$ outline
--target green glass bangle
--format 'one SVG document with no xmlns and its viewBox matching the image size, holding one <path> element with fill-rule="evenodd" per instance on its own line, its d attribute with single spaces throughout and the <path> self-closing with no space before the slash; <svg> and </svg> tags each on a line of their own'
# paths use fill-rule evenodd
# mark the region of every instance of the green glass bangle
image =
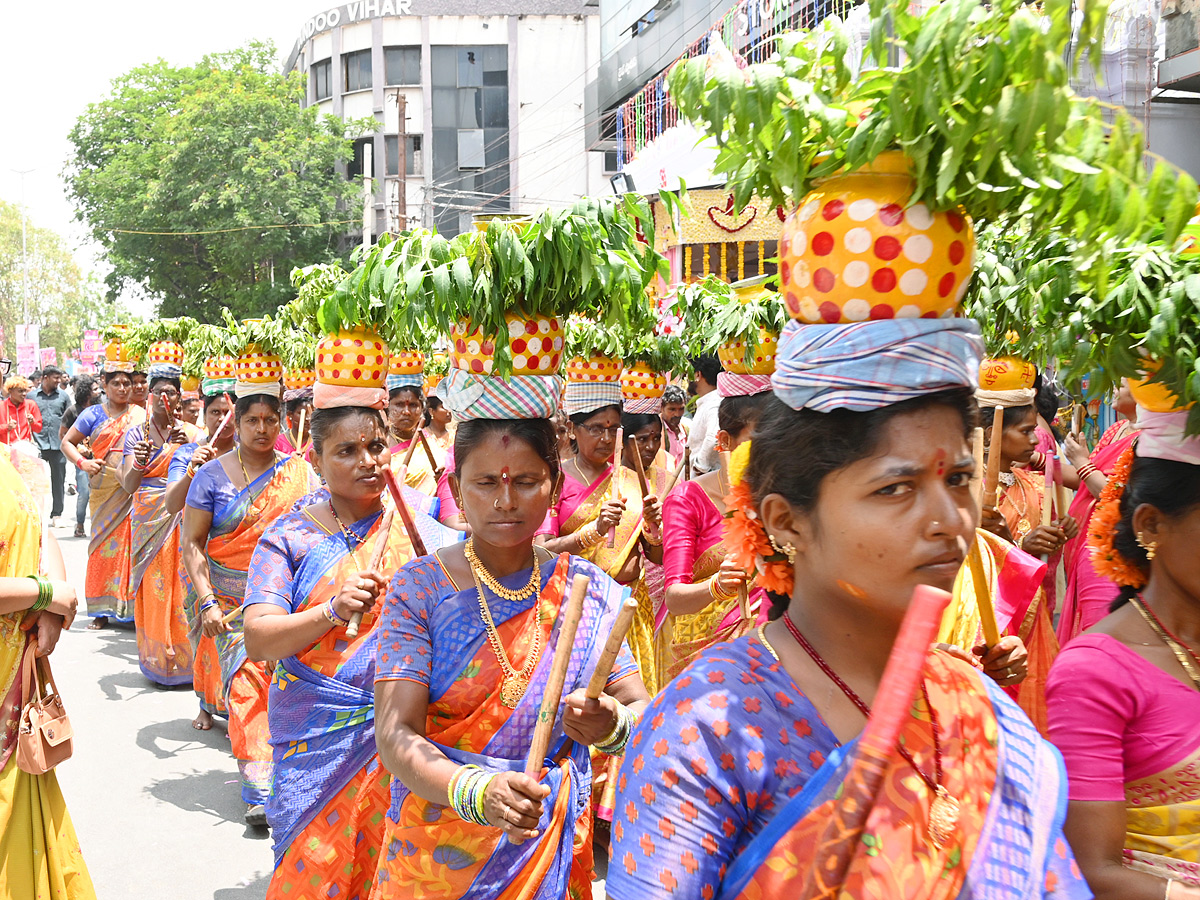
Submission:
<svg viewBox="0 0 1200 900">
<path fill-rule="evenodd" d="M 53 597 L 53 585 L 49 580 L 39 575 L 30 575 L 26 577 L 34 580 L 38 588 L 38 592 L 37 597 L 30 609 L 35 612 L 42 611 L 48 607 Z"/>
</svg>

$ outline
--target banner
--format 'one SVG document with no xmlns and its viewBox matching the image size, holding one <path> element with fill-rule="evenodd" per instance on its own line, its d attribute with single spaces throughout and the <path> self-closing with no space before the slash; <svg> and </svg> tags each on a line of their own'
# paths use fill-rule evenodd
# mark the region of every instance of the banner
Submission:
<svg viewBox="0 0 1200 900">
<path fill-rule="evenodd" d="M 57 352 L 56 348 L 50 347 L 45 347 L 40 349 L 40 368 L 44 369 L 50 366 L 57 366 Z"/>
<path fill-rule="evenodd" d="M 98 330 L 86 330 L 83 335 L 79 357 L 84 364 L 91 365 L 95 363 L 96 359 L 103 356 L 104 352 L 104 346 L 101 340 Z"/>
<path fill-rule="evenodd" d="M 17 343 L 17 372 L 22 375 L 27 376 L 32 374 L 38 367 L 38 348 L 36 344 L 30 343 Z"/>
</svg>

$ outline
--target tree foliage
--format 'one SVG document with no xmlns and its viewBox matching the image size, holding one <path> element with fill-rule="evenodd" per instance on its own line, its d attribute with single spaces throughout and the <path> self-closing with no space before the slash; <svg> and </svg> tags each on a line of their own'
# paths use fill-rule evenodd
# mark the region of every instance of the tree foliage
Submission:
<svg viewBox="0 0 1200 900">
<path fill-rule="evenodd" d="M 26 255 L 28 263 L 28 302 L 26 307 L 21 215 L 18 206 L 0 201 L 0 345 L 5 356 L 15 360 L 16 342 L 16 325 L 23 322 L 39 325 L 41 346 L 58 348 L 60 358 L 79 348 L 83 330 L 100 322 L 105 306 L 100 285 L 81 272 L 64 240 L 56 233 L 26 221 Z"/>
<path fill-rule="evenodd" d="M 343 207 L 358 189 L 336 170 L 352 156 L 350 136 L 375 127 L 371 120 L 345 122 L 302 106 L 305 84 L 300 73 L 280 74 L 271 44 L 254 43 L 234 51 L 208 56 L 192 67 L 174 67 L 162 61 L 141 66 L 114 80 L 109 97 L 88 106 L 69 135 L 73 148 L 65 174 L 69 194 L 78 206 L 77 216 L 106 251 L 113 270 L 107 279 L 110 297 L 135 284 L 161 298 L 160 315 L 188 315 L 218 323 L 222 306 L 243 317 L 271 311 L 293 295 L 288 275 L 293 267 L 334 259 L 345 224 L 328 224 L 357 218 Z M 132 232 L 175 232 L 169 235 Z"/>
</svg>

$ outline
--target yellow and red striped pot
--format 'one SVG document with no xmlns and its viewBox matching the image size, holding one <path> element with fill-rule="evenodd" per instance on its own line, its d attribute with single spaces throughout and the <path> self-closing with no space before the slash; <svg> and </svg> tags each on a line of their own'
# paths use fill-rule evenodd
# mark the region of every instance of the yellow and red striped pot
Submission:
<svg viewBox="0 0 1200 900">
<path fill-rule="evenodd" d="M 745 363 L 746 342 L 742 340 L 731 341 L 720 344 L 717 351 L 719 360 L 726 371 L 737 374 L 769 375 L 774 373 L 776 366 L 776 359 L 778 351 L 778 335 L 759 328 L 759 341 L 751 364 Z"/>
<path fill-rule="evenodd" d="M 578 356 L 571 359 L 566 363 L 566 377 L 568 381 L 577 382 L 611 382 L 620 380 L 623 364 L 622 360 L 618 358 L 599 355 L 594 355 L 587 358 Z"/>
<path fill-rule="evenodd" d="M 1032 388 L 1036 380 L 1036 368 L 1032 363 L 1013 356 L 986 359 L 980 364 L 979 383 L 981 388 L 991 391 L 1006 391 Z"/>
<path fill-rule="evenodd" d="M 539 316 L 531 317 L 510 313 L 505 315 L 514 375 L 555 375 L 560 370 L 564 340 L 561 322 L 557 317 Z M 484 334 L 467 320 L 460 320 L 452 327 L 450 337 L 452 342 L 451 363 L 456 368 L 476 374 L 491 374 L 494 366 L 495 338 Z"/>
<path fill-rule="evenodd" d="M 387 346 L 377 332 L 361 327 L 349 328 L 327 336 L 318 343 L 316 353 L 316 377 L 321 383 L 345 387 L 363 387 L 380 388 L 385 387 L 390 361 L 390 354 Z"/>
<path fill-rule="evenodd" d="M 665 391 L 666 379 L 665 375 L 654 371 L 645 363 L 639 362 L 626 367 L 620 377 L 622 398 L 627 401 L 633 400 L 654 399 L 662 396 Z"/>
<path fill-rule="evenodd" d="M 931 213 L 924 203 L 909 204 L 915 187 L 906 158 L 899 150 L 882 154 L 867 167 L 821 180 L 784 222 L 779 248 L 781 293 L 790 317 L 807 324 L 844 323 L 876 319 L 952 316 L 965 293 L 974 267 L 975 238 L 972 223 L 962 211 Z"/>
<path fill-rule="evenodd" d="M 182 367 L 184 355 L 183 345 L 170 341 L 160 341 L 149 345 L 144 363 L 148 366 L 159 365 L 172 365 Z"/>
<path fill-rule="evenodd" d="M 286 369 L 283 374 L 283 382 L 286 389 L 291 390 L 298 390 L 304 388 L 314 386 L 316 379 L 316 373 L 315 369 Z"/>
<path fill-rule="evenodd" d="M 208 380 L 214 380 L 234 378 L 236 374 L 236 360 L 230 356 L 218 356 L 209 358 L 203 365 L 204 378 Z"/>
<path fill-rule="evenodd" d="M 236 379 L 240 382 L 250 384 L 262 384 L 277 383 L 281 380 L 283 372 L 282 363 L 278 355 L 262 352 L 258 345 L 249 345 L 235 361 L 235 371 Z"/>
<path fill-rule="evenodd" d="M 420 374 L 424 371 L 425 357 L 420 350 L 398 350 L 391 353 L 388 375 L 405 375 Z"/>
</svg>

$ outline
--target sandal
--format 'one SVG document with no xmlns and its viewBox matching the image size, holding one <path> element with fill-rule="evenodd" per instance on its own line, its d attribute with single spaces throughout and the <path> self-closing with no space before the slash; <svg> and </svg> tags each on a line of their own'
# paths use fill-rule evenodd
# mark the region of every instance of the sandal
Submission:
<svg viewBox="0 0 1200 900">
<path fill-rule="evenodd" d="M 247 804 L 246 811 L 244 817 L 246 824 L 253 827 L 267 827 L 267 821 L 264 804 Z"/>
<path fill-rule="evenodd" d="M 74 531 L 73 536 L 77 538 L 82 538 L 86 537 L 85 530 L 83 526 L 77 525 Z"/>
</svg>

